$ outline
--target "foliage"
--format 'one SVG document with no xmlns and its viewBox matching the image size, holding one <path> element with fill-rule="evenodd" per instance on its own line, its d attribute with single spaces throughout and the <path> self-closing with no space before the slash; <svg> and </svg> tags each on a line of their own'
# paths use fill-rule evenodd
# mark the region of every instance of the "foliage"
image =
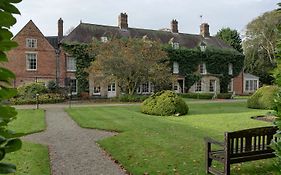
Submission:
<svg viewBox="0 0 281 175">
<path fill-rule="evenodd" d="M 47 83 L 47 88 L 49 92 L 57 92 L 59 88 L 59 87 L 56 82 L 57 81 L 52 80 Z"/>
<path fill-rule="evenodd" d="M 247 100 L 247 105 L 249 108 L 260 109 L 272 109 L 274 105 L 274 98 L 278 90 L 278 87 L 276 86 L 264 86 L 260 88 Z"/>
<path fill-rule="evenodd" d="M 92 64 L 89 69 L 89 73 L 93 75 L 91 76 L 96 84 L 107 84 L 116 81 L 121 91 L 127 94 L 131 95 L 135 94 L 138 87 L 141 83 L 151 82 L 154 86 L 154 91 L 161 90 L 164 86 L 164 88 L 172 82 L 172 75 L 170 69 L 165 61 L 167 58 L 166 53 L 162 50 L 161 45 L 159 42 L 140 39 L 127 38 L 129 39 L 113 39 L 109 42 L 103 43 L 98 45 L 95 43 L 93 43 L 92 52 L 97 53 L 96 60 Z"/>
<path fill-rule="evenodd" d="M 243 53 L 242 44 L 242 42 L 239 32 L 236 30 L 235 29 L 233 30 L 228 27 L 229 28 L 222 28 L 218 33 L 217 31 L 216 37 L 217 37 L 221 39 L 237 50 L 238 52 Z"/>
<path fill-rule="evenodd" d="M 130 174 L 174 174 L 187 175 L 196 174 L 201 175 L 205 174 L 204 147 L 203 138 L 209 136 L 217 140 L 223 141 L 224 132 L 271 125 L 271 123 L 252 120 L 249 116 L 263 115 L 266 111 L 246 108 L 246 102 L 235 102 L 231 103 L 225 102 L 215 103 L 194 101 L 188 103 L 190 110 L 189 115 L 182 117 L 153 117 L 140 113 L 140 106 L 114 106 L 86 107 L 66 109 L 70 116 L 83 128 L 92 128 L 113 131 L 117 131 L 123 133 L 112 137 L 98 141 L 99 145 L 124 167 Z M 259 161 L 252 161 L 247 163 L 231 165 L 231 173 L 237 175 L 279 175 L 280 173 L 272 165 L 275 159 L 268 159 Z"/>
<path fill-rule="evenodd" d="M 134 95 L 124 94 L 118 97 L 119 101 L 124 102 L 142 102 L 148 98 L 150 96 L 142 95 Z"/>
<path fill-rule="evenodd" d="M 11 80 L 15 78 L 14 74 L 6 68 L 0 67 L 0 162 L 0 174 L 12 173 L 16 171 L 16 166 L 12 164 L 2 162 L 6 154 L 16 151 L 20 149 L 22 144 L 20 139 L 18 139 L 16 134 L 9 130 L 7 128 L 8 123 L 15 119 L 17 114 L 14 108 L 11 107 L 4 104 L 5 101 L 12 97 L 16 95 L 16 90 L 11 87 Z M 20 14 L 19 10 L 12 4 L 21 2 L 21 0 L 7 0 L 0 2 L 0 59 L 0 65 L 2 65 L 1 62 L 5 62 L 8 61 L 6 54 L 6 52 L 17 46 L 17 43 L 11 40 L 14 35 L 9 31 L 10 27 L 16 23 L 16 19 L 12 14 Z"/>
<path fill-rule="evenodd" d="M 141 110 L 144 113 L 152 115 L 168 116 L 173 115 L 179 116 L 180 115 L 184 115 L 188 113 L 188 107 L 184 100 L 175 93 L 171 91 L 161 91 L 152 95 L 142 103 Z"/>
<path fill-rule="evenodd" d="M 72 44 L 63 44 L 63 47 L 65 51 L 76 59 L 76 71 L 75 73 L 78 85 L 78 94 L 80 94 L 82 92 L 89 92 L 89 81 L 88 79 L 89 75 L 87 71 L 86 70 L 90 65 L 92 61 L 93 61 L 95 57 L 95 53 L 89 51 L 90 49 L 90 45 L 86 44 L 82 44 L 74 43 Z"/>
<path fill-rule="evenodd" d="M 217 93 L 217 98 L 220 99 L 231 99 L 233 94 L 231 93 L 219 93 L 218 95 Z"/>
<path fill-rule="evenodd" d="M 243 42 L 243 48 L 245 55 L 245 71 L 251 73 L 260 77 L 261 82 L 264 84 L 273 84 L 272 71 L 276 66 L 276 58 L 275 51 L 277 40 L 278 32 L 277 27 L 281 22 L 281 14 L 275 10 L 270 12 L 265 13 L 252 21 L 248 24 L 246 30 L 245 39 Z"/>
<path fill-rule="evenodd" d="M 185 94 L 180 94 L 181 97 L 184 98 L 200 99 L 212 99 L 214 95 L 214 93 L 183 93 Z"/>
<path fill-rule="evenodd" d="M 38 96 L 38 102 L 39 104 L 56 103 L 64 102 L 65 100 L 65 96 L 62 95 L 57 93 L 45 93 L 47 94 L 42 94 Z M 37 99 L 33 97 L 34 98 L 28 98 L 24 96 L 20 96 L 20 97 L 10 99 L 10 103 L 14 105 L 31 104 L 37 104 Z"/>
<path fill-rule="evenodd" d="M 36 94 L 40 94 L 47 93 L 47 89 L 45 85 L 41 83 L 39 83 L 33 82 L 35 83 L 30 83 L 22 85 L 17 88 L 18 92 L 18 93 L 17 97 L 18 96 L 26 98 L 35 98 Z"/>
<path fill-rule="evenodd" d="M 207 47 L 206 51 L 202 52 L 198 49 L 189 49 L 183 48 L 177 49 L 173 49 L 170 47 L 168 47 L 163 50 L 167 51 L 169 58 L 171 62 L 175 61 L 179 63 L 179 67 L 180 75 L 186 77 L 185 86 L 187 90 L 197 81 L 202 77 L 196 72 L 200 63 L 206 63 L 207 72 L 214 75 L 220 77 L 220 85 L 222 93 L 228 92 L 227 87 L 232 78 L 238 76 L 242 70 L 243 66 L 244 56 L 238 52 L 232 50 L 224 49 L 220 49 L 211 47 Z M 229 75 L 229 71 L 228 69 L 229 64 L 233 64 L 233 75 Z"/>
</svg>

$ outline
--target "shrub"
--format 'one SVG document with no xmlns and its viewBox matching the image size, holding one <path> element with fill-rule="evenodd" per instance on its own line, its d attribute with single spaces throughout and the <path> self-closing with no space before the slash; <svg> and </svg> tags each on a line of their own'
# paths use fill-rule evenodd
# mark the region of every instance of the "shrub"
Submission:
<svg viewBox="0 0 281 175">
<path fill-rule="evenodd" d="M 131 95 L 126 94 L 122 95 L 118 97 L 119 101 L 124 102 L 142 102 L 148 98 L 150 96 L 144 95 Z"/>
<path fill-rule="evenodd" d="M 36 94 L 40 94 L 47 93 L 47 89 L 44 84 L 40 83 L 29 83 L 31 84 L 26 84 L 19 87 L 18 87 L 17 91 L 18 89 L 18 96 L 23 96 L 27 98 L 34 98 L 34 97 Z"/>
<path fill-rule="evenodd" d="M 58 91 L 58 87 L 59 88 L 57 84 L 54 80 L 52 80 L 47 83 L 47 87 L 48 91 L 53 93 Z"/>
<path fill-rule="evenodd" d="M 232 95 L 232 93 L 219 93 L 218 95 L 217 93 L 217 98 L 220 99 L 231 99 Z"/>
<path fill-rule="evenodd" d="M 41 104 L 52 103 L 56 103 L 63 102 L 65 99 L 65 97 L 59 94 L 53 93 L 49 93 L 47 94 L 43 94 L 38 96 L 38 102 Z M 14 98 L 10 99 L 10 103 L 14 105 L 31 104 L 36 104 L 37 102 L 36 98 L 32 98 L 18 97 L 19 98 Z"/>
<path fill-rule="evenodd" d="M 199 99 L 212 99 L 214 95 L 214 93 L 186 93 L 179 95 L 184 98 L 188 98 Z"/>
<path fill-rule="evenodd" d="M 184 100 L 175 93 L 171 91 L 160 91 L 162 92 L 158 92 L 152 95 L 142 103 L 141 110 L 144 113 L 152 115 L 168 116 L 173 115 L 184 115 L 188 113 L 188 107 Z"/>
<path fill-rule="evenodd" d="M 247 104 L 248 108 L 261 109 L 272 109 L 274 105 L 274 98 L 278 90 L 278 87 L 276 86 L 264 86 L 260 88 L 247 100 Z"/>
</svg>

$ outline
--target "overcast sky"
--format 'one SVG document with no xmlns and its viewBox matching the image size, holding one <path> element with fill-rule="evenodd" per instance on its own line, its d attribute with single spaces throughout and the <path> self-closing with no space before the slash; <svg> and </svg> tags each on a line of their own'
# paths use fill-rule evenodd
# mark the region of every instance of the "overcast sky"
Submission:
<svg viewBox="0 0 281 175">
<path fill-rule="evenodd" d="M 185 33 L 190 33 L 195 34 L 199 33 L 199 26 L 201 22 L 207 22 L 210 26 L 210 31 L 213 35 L 220 29 L 224 27 L 229 27 L 235 29 L 243 33 L 247 23 L 263 13 L 277 8 L 277 3 L 281 0 L 24 0 L 17 6 L 23 15 L 17 16 L 18 22 L 12 29 L 15 35 L 30 19 L 35 23 L 44 35 L 48 36 L 53 35 L 57 35 L 57 20 L 61 17 L 64 21 L 64 32 L 78 25 L 80 21 L 89 23 L 117 26 L 117 18 L 120 12 L 128 12 L 129 27 L 153 29 L 157 30 L 161 28 L 169 28 L 171 19 L 177 19 L 179 22 L 179 31 Z M 202 21 L 200 15 L 204 15 Z"/>
</svg>

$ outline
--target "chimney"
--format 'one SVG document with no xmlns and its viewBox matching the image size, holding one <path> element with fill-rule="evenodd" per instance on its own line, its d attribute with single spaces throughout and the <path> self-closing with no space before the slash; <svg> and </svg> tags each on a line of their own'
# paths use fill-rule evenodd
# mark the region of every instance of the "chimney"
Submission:
<svg viewBox="0 0 281 175">
<path fill-rule="evenodd" d="M 208 23 L 202 23 L 200 26 L 200 35 L 202 35 L 204 37 L 210 37 L 209 28 L 209 27 Z"/>
<path fill-rule="evenodd" d="M 128 29 L 128 15 L 125 13 L 121 13 L 118 18 L 118 25 L 120 29 Z"/>
<path fill-rule="evenodd" d="M 178 33 L 178 21 L 175 19 L 171 21 L 171 29 L 172 33 Z"/>
<path fill-rule="evenodd" d="M 62 40 L 63 36 L 63 21 L 61 17 L 58 21 L 58 42 L 60 42 Z"/>
</svg>

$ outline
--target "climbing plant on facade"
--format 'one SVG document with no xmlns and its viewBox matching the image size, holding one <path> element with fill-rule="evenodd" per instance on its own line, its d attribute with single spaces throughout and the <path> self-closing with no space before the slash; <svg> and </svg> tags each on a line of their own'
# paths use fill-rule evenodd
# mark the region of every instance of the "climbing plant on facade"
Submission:
<svg viewBox="0 0 281 175">
<path fill-rule="evenodd" d="M 16 171 L 16 166 L 12 164 L 2 162 L 6 154 L 12 152 L 16 151 L 20 149 L 22 144 L 20 139 L 16 138 L 17 135 L 11 131 L 7 129 L 8 123 L 15 119 L 17 114 L 15 108 L 5 105 L 5 101 L 16 95 L 16 91 L 11 86 L 11 80 L 15 78 L 15 75 L 9 70 L 0 66 L 0 174 L 5 174 L 12 173 Z M 11 26 L 12 26 L 17 22 L 13 14 L 20 14 L 19 10 L 12 4 L 21 2 L 21 0 L 6 0 L 4 1 L 0 1 L 0 59 L 0 63 L 8 61 L 5 51 L 6 52 L 17 46 L 17 43 L 11 40 L 13 35 L 9 30 Z"/>
</svg>

